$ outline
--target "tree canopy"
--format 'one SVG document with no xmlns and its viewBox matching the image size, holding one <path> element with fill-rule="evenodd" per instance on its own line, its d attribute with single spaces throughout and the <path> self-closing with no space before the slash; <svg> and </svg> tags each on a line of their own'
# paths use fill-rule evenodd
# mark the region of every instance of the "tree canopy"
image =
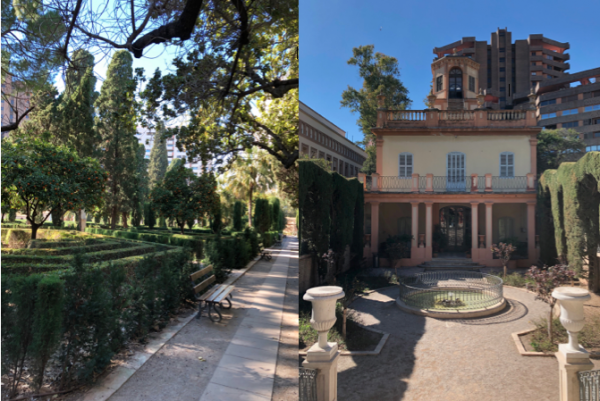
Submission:
<svg viewBox="0 0 600 401">
<path fill-rule="evenodd" d="M 538 134 L 537 155 L 537 172 L 541 175 L 545 170 L 552 169 L 558 169 L 561 163 L 566 162 L 573 162 L 579 160 L 585 153 L 585 143 L 579 138 L 580 134 L 576 131 L 571 129 L 564 129 L 551 130 L 544 129 Z"/>
<path fill-rule="evenodd" d="M 367 159 L 363 165 L 363 172 L 370 174 L 376 170 L 375 138 L 370 129 L 376 126 L 377 116 L 377 95 L 385 95 L 385 107 L 394 110 L 403 110 L 410 106 L 411 102 L 408 97 L 408 91 L 400 80 L 400 73 L 397 59 L 378 52 L 374 52 L 374 45 L 367 45 L 353 48 L 353 57 L 348 60 L 348 64 L 358 67 L 359 76 L 363 79 L 362 88 L 358 89 L 349 86 L 342 94 L 341 106 L 349 108 L 352 113 L 359 113 L 357 123 L 364 136 L 364 140 L 359 142 L 365 149 L 367 153 Z"/>
<path fill-rule="evenodd" d="M 57 147 L 40 140 L 32 142 L 18 141 L 14 142 L 2 140 L 2 189 L 10 194 L 16 194 L 20 199 L 23 205 L 22 209 L 32 229 L 32 239 L 36 239 L 36 234 L 38 229 L 55 209 L 71 210 L 92 209 L 100 206 L 102 202 L 107 176 L 97 161 L 90 158 L 80 158 L 74 151 L 62 146 Z"/>
</svg>

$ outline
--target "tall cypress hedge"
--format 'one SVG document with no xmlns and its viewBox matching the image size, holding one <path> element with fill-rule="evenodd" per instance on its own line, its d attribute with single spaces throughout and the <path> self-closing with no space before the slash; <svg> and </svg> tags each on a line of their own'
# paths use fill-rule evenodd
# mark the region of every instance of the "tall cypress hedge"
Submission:
<svg viewBox="0 0 600 401">
<path fill-rule="evenodd" d="M 233 225 L 234 231 L 241 231 L 242 229 L 242 216 L 243 212 L 242 207 L 242 202 L 240 201 L 235 201 L 234 205 L 233 216 Z"/>
<path fill-rule="evenodd" d="M 330 249 L 340 255 L 344 252 L 346 246 L 350 246 L 353 254 L 362 258 L 363 238 L 364 204 L 363 187 L 357 179 L 348 179 L 336 173 L 330 173 L 310 160 L 301 160 L 299 164 L 299 214 L 298 218 L 300 243 L 300 254 L 314 254 L 318 256 L 322 255 Z"/>
<path fill-rule="evenodd" d="M 557 170 L 547 170 L 542 174 L 538 191 L 538 199 L 539 211 L 543 212 L 549 195 L 555 240 L 556 254 L 578 272 L 581 272 L 585 258 L 589 263 L 588 284 L 590 290 L 596 292 L 600 291 L 600 268 L 597 261 L 597 250 L 600 245 L 600 152 L 589 152 L 576 163 L 562 163 Z M 538 212 L 540 229 L 549 226 L 548 220 L 544 222 L 544 216 Z M 541 255 L 547 255 L 550 251 L 543 249 L 552 244 L 542 242 L 540 237 Z"/>
</svg>

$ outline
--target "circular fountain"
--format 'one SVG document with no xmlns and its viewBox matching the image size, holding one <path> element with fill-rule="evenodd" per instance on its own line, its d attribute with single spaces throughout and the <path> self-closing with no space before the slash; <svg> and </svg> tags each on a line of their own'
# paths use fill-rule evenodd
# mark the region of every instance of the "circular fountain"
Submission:
<svg viewBox="0 0 600 401">
<path fill-rule="evenodd" d="M 437 271 L 421 273 L 403 278 L 399 285 L 400 291 L 396 303 L 399 308 L 407 312 L 414 314 L 439 318 L 469 318 L 487 316 L 503 309 L 506 304 L 503 294 L 503 281 L 499 277 L 479 272 L 463 271 Z"/>
</svg>

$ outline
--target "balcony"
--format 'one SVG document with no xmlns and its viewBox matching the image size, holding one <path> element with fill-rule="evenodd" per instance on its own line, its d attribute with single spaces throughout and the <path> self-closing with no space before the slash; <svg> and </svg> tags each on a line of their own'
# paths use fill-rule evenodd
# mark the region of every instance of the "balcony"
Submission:
<svg viewBox="0 0 600 401">
<path fill-rule="evenodd" d="M 380 176 L 376 173 L 369 177 L 359 173 L 359 180 L 363 183 L 365 192 L 390 193 L 425 193 L 429 194 L 442 193 L 523 193 L 536 191 L 537 185 L 534 174 L 529 174 L 525 176 L 509 177 L 500 177 L 487 174 L 480 176 L 476 174 L 469 176 L 459 177 L 437 176 L 430 174 L 423 176 L 414 173 L 411 178 L 403 178 L 395 176 Z"/>
<path fill-rule="evenodd" d="M 383 110 L 378 113 L 378 128 L 401 128 L 412 127 L 417 128 L 462 127 L 483 128 L 488 127 L 511 128 L 534 127 L 537 123 L 534 110 L 435 110 Z"/>
</svg>

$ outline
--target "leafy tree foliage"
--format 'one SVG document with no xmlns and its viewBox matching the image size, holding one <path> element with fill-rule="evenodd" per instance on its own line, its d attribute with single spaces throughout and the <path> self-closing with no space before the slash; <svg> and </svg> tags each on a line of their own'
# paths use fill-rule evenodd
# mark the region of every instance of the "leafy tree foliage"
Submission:
<svg viewBox="0 0 600 401">
<path fill-rule="evenodd" d="M 248 209 L 248 221 L 250 226 L 252 226 L 252 210 L 253 196 L 256 191 L 264 192 L 274 183 L 272 175 L 273 171 L 270 166 L 269 160 L 265 152 L 257 148 L 252 148 L 246 150 L 242 155 L 233 162 L 228 173 L 221 176 L 221 182 L 225 190 L 229 191 L 238 198 L 247 199 Z"/>
<path fill-rule="evenodd" d="M 181 163 L 177 163 L 166 174 L 163 181 L 154 187 L 151 193 L 151 198 L 152 204 L 162 218 L 167 218 L 174 219 L 183 235 L 186 221 L 203 218 L 206 214 L 213 213 L 218 205 L 218 195 L 216 191 L 216 182 L 212 174 L 204 174 L 198 177 Z"/>
<path fill-rule="evenodd" d="M 349 108 L 354 113 L 359 113 L 358 125 L 364 136 L 364 140 L 359 143 L 365 147 L 368 156 L 362 171 L 368 174 L 375 172 L 376 168 L 375 136 L 371 132 L 371 128 L 376 127 L 377 115 L 377 95 L 385 95 L 385 107 L 389 109 L 402 110 L 406 109 L 411 103 L 408 97 L 408 91 L 400 80 L 400 73 L 397 59 L 378 52 L 374 53 L 374 45 L 367 45 L 353 48 L 353 57 L 348 60 L 348 64 L 359 67 L 359 75 L 363 80 L 362 88 L 358 90 L 350 86 L 342 94 L 341 106 Z"/>
<path fill-rule="evenodd" d="M 92 209 L 99 206 L 102 201 L 107 175 L 100 167 L 98 162 L 89 158 L 81 158 L 74 152 L 64 147 L 55 147 L 40 140 L 31 143 L 2 141 L 2 186 L 10 193 L 16 194 L 24 205 L 22 209 L 31 225 L 31 238 L 35 239 L 38 228 L 42 225 L 53 211 L 58 208 L 66 210 Z M 50 212 L 44 216 L 43 211 Z"/>
<path fill-rule="evenodd" d="M 103 149 L 100 160 L 103 166 L 109 174 L 107 205 L 110 211 L 112 229 L 116 228 L 117 217 L 119 212 L 127 211 L 129 198 L 125 190 L 124 185 L 129 178 L 135 174 L 135 162 L 138 143 L 135 136 L 136 128 L 136 118 L 134 92 L 136 88 L 136 82 L 133 77 L 131 55 L 125 51 L 118 51 L 114 55 L 109 65 L 106 79 L 102 86 L 100 95 L 95 104 L 97 111 L 96 126 L 102 140 L 101 145 Z"/>
<path fill-rule="evenodd" d="M 564 162 L 573 162 L 579 160 L 585 153 L 585 144 L 579 137 L 580 134 L 576 131 L 571 129 L 561 129 L 552 130 L 543 130 L 538 134 L 537 155 L 537 172 L 541 175 L 545 170 L 552 169 L 556 169 Z"/>
</svg>

